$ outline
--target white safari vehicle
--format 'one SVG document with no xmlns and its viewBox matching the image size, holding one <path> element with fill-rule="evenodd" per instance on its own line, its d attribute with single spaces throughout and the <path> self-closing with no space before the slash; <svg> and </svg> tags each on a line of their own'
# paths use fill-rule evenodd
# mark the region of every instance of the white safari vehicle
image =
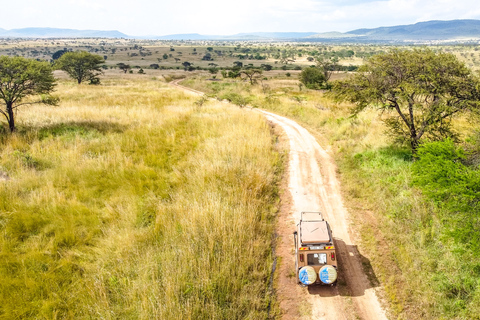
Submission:
<svg viewBox="0 0 480 320">
<path fill-rule="evenodd" d="M 315 284 L 336 286 L 337 276 L 337 262 L 335 248 L 330 227 L 327 221 L 324 220 L 321 212 L 302 212 L 300 222 L 297 226 L 297 231 L 294 232 L 295 250 L 295 263 L 296 277 L 299 284 L 306 286 Z"/>
</svg>

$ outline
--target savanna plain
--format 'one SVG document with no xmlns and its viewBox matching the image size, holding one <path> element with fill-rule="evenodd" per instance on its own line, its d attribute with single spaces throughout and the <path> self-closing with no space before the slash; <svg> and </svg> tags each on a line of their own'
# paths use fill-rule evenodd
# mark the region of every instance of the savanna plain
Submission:
<svg viewBox="0 0 480 320">
<path fill-rule="evenodd" d="M 347 78 L 370 56 L 390 50 L 392 46 L 269 43 L 177 42 L 89 39 L 14 41 L 0 41 L 0 54 L 48 60 L 58 49 L 87 50 L 106 58 L 100 85 L 78 84 L 56 70 L 58 106 L 35 105 L 17 109 L 17 132 L 10 134 L 4 122 L 0 137 L 0 319 L 252 319 L 281 318 L 282 314 L 275 291 L 275 225 L 282 195 L 281 181 L 285 173 L 287 146 L 280 144 L 278 134 L 254 108 L 264 109 L 295 120 L 311 132 L 336 161 L 343 192 L 361 254 L 366 258 L 364 267 L 392 319 L 480 319 L 480 241 L 477 230 L 478 207 L 461 208 L 444 205 L 459 195 L 457 182 L 466 178 L 460 176 L 441 186 L 445 197 L 437 200 L 418 181 L 419 164 L 407 146 L 396 144 L 386 135 L 382 116 L 372 109 L 351 117 L 352 104 L 334 102 L 323 90 L 308 90 L 297 80 L 301 69 L 313 64 L 316 57 L 337 58 L 342 67 L 332 75 L 331 81 Z M 478 122 L 462 116 L 454 121 L 458 139 L 450 148 L 465 162 L 459 171 L 468 173 L 470 181 L 478 178 Z M 480 58 L 477 45 L 434 46 L 434 50 L 452 53 L 474 71 Z M 255 82 L 228 76 L 228 71 L 241 65 L 265 69 Z M 180 84 L 206 93 L 211 99 L 191 95 L 168 84 L 173 80 L 186 78 Z M 308 309 L 299 305 L 298 318 L 310 318 Z M 121 62 L 129 68 L 118 69 Z"/>
</svg>

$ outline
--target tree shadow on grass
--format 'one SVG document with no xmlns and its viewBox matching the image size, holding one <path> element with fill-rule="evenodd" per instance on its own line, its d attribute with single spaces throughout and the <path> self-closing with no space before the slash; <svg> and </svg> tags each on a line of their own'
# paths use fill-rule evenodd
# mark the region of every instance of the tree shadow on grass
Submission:
<svg viewBox="0 0 480 320">
<path fill-rule="evenodd" d="M 70 122 L 57 123 L 50 125 L 38 127 L 36 126 L 18 126 L 15 135 L 25 138 L 26 141 L 43 140 L 50 138 L 59 137 L 66 139 L 73 139 L 76 137 L 93 138 L 104 135 L 108 133 L 122 133 L 129 127 L 127 126 L 113 122 L 103 121 L 68 121 Z M 5 143 L 11 136 L 10 131 L 7 126 L 0 124 L 0 143 Z"/>
<path fill-rule="evenodd" d="M 37 138 L 38 140 L 42 140 L 53 137 L 70 137 L 81 136 L 85 137 L 99 135 L 103 135 L 109 133 L 122 133 L 129 127 L 127 126 L 113 122 L 103 121 L 70 121 L 68 122 L 56 123 L 51 125 L 38 127 L 28 126 L 18 126 L 14 134 L 29 138 Z M 5 124 L 0 124 L 0 138 L 8 138 L 10 135 L 10 131 Z"/>
<path fill-rule="evenodd" d="M 381 148 L 380 148 L 378 152 L 383 155 L 389 156 L 395 158 L 409 162 L 413 161 L 413 157 L 412 150 L 408 148 L 397 145 L 393 145 Z"/>
<path fill-rule="evenodd" d="M 322 297 L 345 296 L 355 297 L 364 295 L 366 290 L 371 288 L 378 287 L 380 283 L 374 272 L 369 259 L 361 255 L 355 245 L 348 245 L 341 239 L 335 238 L 334 241 L 338 262 L 338 277 L 336 287 L 317 285 L 309 286 L 308 289 L 309 294 L 318 295 Z"/>
<path fill-rule="evenodd" d="M 73 137 L 77 136 L 86 137 L 90 136 L 103 135 L 109 133 L 121 133 L 126 130 L 127 126 L 112 122 L 100 121 L 81 121 L 77 122 L 73 121 L 72 122 L 60 123 L 48 126 L 42 127 L 38 129 L 38 135 L 39 141 L 51 137 L 56 137 L 60 136 L 67 137 Z"/>
</svg>

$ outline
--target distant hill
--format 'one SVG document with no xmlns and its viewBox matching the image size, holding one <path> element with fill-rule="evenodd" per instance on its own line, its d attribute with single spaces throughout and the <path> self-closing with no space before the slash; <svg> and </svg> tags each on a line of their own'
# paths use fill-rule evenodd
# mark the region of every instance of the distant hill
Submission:
<svg viewBox="0 0 480 320">
<path fill-rule="evenodd" d="M 111 31 L 65 29 L 47 28 L 29 28 L 6 30 L 0 28 L 0 37 L 39 38 L 75 38 L 84 37 L 149 39 L 166 40 L 219 40 L 232 41 L 236 40 L 253 41 L 307 41 L 330 42 L 385 42 L 408 41 L 455 40 L 476 39 L 480 40 L 480 20 L 452 20 L 450 21 L 434 21 L 420 22 L 415 24 L 365 29 L 359 29 L 343 33 L 334 31 L 321 33 L 311 32 L 263 32 L 241 33 L 230 35 L 202 35 L 197 33 L 164 35 L 165 36 L 146 36 L 142 37 L 130 36 L 115 30 Z"/>
<path fill-rule="evenodd" d="M 472 38 L 480 39 L 480 20 L 454 20 L 452 21 L 433 21 L 421 22 L 410 25 L 404 25 L 388 27 L 383 27 L 371 29 L 358 29 L 345 33 L 349 35 L 360 36 L 374 40 L 450 40 Z"/>
<path fill-rule="evenodd" d="M 343 33 L 334 31 L 321 33 L 307 32 L 264 32 L 242 33 L 228 36 L 191 34 L 185 35 L 173 35 L 158 37 L 155 39 L 176 40 L 271 40 L 277 41 L 284 40 L 311 41 L 338 42 L 371 42 L 410 41 L 450 40 L 467 39 L 480 39 L 480 20 L 453 20 L 451 21 L 432 21 L 422 22 L 410 25 L 405 25 L 367 29 L 359 29 Z"/>
<path fill-rule="evenodd" d="M 0 37 L 23 38 L 67 38 L 90 37 L 113 38 L 129 38 L 129 36 L 118 31 L 83 30 L 69 29 L 47 28 L 23 28 L 21 29 L 14 29 L 10 30 L 0 29 Z"/>
</svg>

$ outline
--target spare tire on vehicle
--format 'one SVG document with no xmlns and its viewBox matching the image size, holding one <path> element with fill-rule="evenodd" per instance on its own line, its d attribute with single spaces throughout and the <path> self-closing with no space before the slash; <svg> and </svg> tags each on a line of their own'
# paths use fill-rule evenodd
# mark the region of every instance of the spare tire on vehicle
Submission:
<svg viewBox="0 0 480 320">
<path fill-rule="evenodd" d="M 317 277 L 316 273 L 313 267 L 309 266 L 305 266 L 299 270 L 299 279 L 302 284 L 307 285 L 307 286 L 312 284 L 316 282 Z"/>
<path fill-rule="evenodd" d="M 333 284 L 337 279 L 337 273 L 336 268 L 330 265 L 326 265 L 322 267 L 319 272 L 319 277 L 323 284 Z"/>
</svg>

